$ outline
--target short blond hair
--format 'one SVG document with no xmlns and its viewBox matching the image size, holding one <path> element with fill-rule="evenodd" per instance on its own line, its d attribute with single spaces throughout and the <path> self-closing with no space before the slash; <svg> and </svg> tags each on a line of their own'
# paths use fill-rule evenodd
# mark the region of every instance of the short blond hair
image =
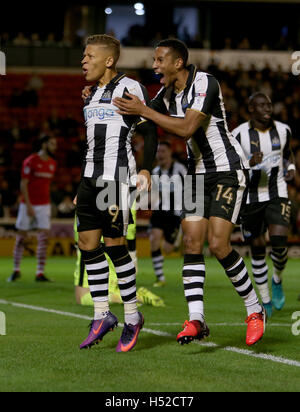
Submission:
<svg viewBox="0 0 300 412">
<path fill-rule="evenodd" d="M 104 46 L 110 49 L 114 58 L 115 64 L 118 60 L 120 55 L 120 41 L 117 39 L 109 35 L 103 34 L 99 34 L 97 35 L 92 35 L 88 37 L 86 41 L 86 45 L 97 45 Z"/>
</svg>

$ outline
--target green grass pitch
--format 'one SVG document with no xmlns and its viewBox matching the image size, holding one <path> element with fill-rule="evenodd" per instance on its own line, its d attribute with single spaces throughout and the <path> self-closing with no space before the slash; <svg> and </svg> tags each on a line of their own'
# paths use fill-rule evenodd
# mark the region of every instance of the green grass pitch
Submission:
<svg viewBox="0 0 300 412">
<path fill-rule="evenodd" d="M 220 391 L 300 391 L 300 335 L 292 334 L 292 314 L 300 310 L 300 303 L 297 299 L 300 292 L 300 260 L 290 259 L 285 273 L 284 288 L 287 300 L 283 310 L 275 313 L 268 324 L 264 339 L 254 347 L 248 348 L 245 344 L 246 326 L 244 322 L 246 314 L 243 304 L 216 260 L 211 258 L 206 259 L 207 274 L 205 290 L 206 319 L 212 334 L 203 344 L 193 343 L 182 346 L 176 342 L 176 337 L 188 315 L 181 278 L 182 259 L 166 259 L 165 266 L 167 285 L 159 289 L 153 289 L 154 276 L 150 259 L 139 259 L 138 286 L 145 286 L 164 299 L 166 305 L 163 309 L 145 305 L 140 308 L 145 317 L 145 326 L 133 351 L 128 353 L 116 353 L 115 349 L 123 327 L 119 327 L 112 333 L 107 334 L 102 342 L 90 350 L 79 351 L 78 346 L 88 335 L 88 318 L 92 318 L 93 308 L 77 306 L 74 299 L 73 276 L 75 258 L 50 258 L 47 262 L 47 275 L 55 281 L 50 284 L 34 283 L 35 259 L 25 257 L 22 263 L 22 278 L 13 284 L 6 283 L 6 278 L 11 274 L 12 259 L 0 257 L 0 310 L 6 316 L 6 335 L 0 335 L 0 391 L 39 391 L 72 392 L 87 391 L 110 392 L 187 392 Z M 110 309 L 119 317 L 119 322 L 123 323 L 123 305 L 113 304 Z"/>
</svg>

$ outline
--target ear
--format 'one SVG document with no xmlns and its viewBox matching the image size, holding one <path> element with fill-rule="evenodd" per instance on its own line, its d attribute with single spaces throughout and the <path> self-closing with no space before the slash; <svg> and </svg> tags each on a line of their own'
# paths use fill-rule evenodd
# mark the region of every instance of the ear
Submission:
<svg viewBox="0 0 300 412">
<path fill-rule="evenodd" d="M 175 62 L 175 65 L 176 69 L 181 70 L 179 69 L 183 68 L 183 59 L 181 58 L 177 58 Z"/>
<path fill-rule="evenodd" d="M 114 65 L 114 60 L 113 56 L 109 56 L 108 58 L 107 56 L 106 63 L 106 67 L 109 68 L 113 67 Z"/>
</svg>

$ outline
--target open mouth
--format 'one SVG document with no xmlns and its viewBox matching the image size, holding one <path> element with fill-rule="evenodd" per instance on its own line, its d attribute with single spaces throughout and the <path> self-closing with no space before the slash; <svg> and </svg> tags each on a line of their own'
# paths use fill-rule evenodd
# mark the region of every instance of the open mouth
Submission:
<svg viewBox="0 0 300 412">
<path fill-rule="evenodd" d="M 165 84 L 164 74 L 162 73 L 155 73 L 157 77 L 158 78 L 160 83 L 163 84 Z"/>
</svg>

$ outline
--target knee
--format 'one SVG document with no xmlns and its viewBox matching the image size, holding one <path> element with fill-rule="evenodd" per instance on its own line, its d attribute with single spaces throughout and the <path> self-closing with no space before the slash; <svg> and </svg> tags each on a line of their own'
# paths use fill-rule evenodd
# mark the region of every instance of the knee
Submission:
<svg viewBox="0 0 300 412">
<path fill-rule="evenodd" d="M 90 240 L 88 238 L 82 237 L 79 234 L 78 242 L 78 246 L 80 250 L 84 250 L 87 251 L 92 250 L 96 248 L 93 244 L 91 244 Z"/>
<path fill-rule="evenodd" d="M 218 260 L 223 259 L 228 256 L 231 251 L 231 247 L 230 244 L 223 244 L 225 243 L 220 240 L 221 239 L 215 238 L 211 240 L 209 244 L 209 249 L 212 255 L 214 255 Z"/>
<path fill-rule="evenodd" d="M 152 251 L 155 251 L 161 247 L 162 237 L 162 235 L 158 233 L 157 232 L 157 231 L 152 230 L 150 233 L 149 238 L 151 246 Z"/>
<path fill-rule="evenodd" d="M 183 242 L 185 254 L 198 254 L 202 253 L 203 245 L 200 240 L 196 239 L 193 237 L 189 235 L 184 235 L 183 240 Z"/>
<path fill-rule="evenodd" d="M 215 240 L 211 240 L 209 244 L 209 249 L 212 255 L 215 255 L 217 258 L 220 251 L 220 242 L 218 240 L 214 239 Z"/>
<path fill-rule="evenodd" d="M 270 241 L 272 249 L 283 249 L 287 248 L 287 236 L 270 236 Z"/>
</svg>

